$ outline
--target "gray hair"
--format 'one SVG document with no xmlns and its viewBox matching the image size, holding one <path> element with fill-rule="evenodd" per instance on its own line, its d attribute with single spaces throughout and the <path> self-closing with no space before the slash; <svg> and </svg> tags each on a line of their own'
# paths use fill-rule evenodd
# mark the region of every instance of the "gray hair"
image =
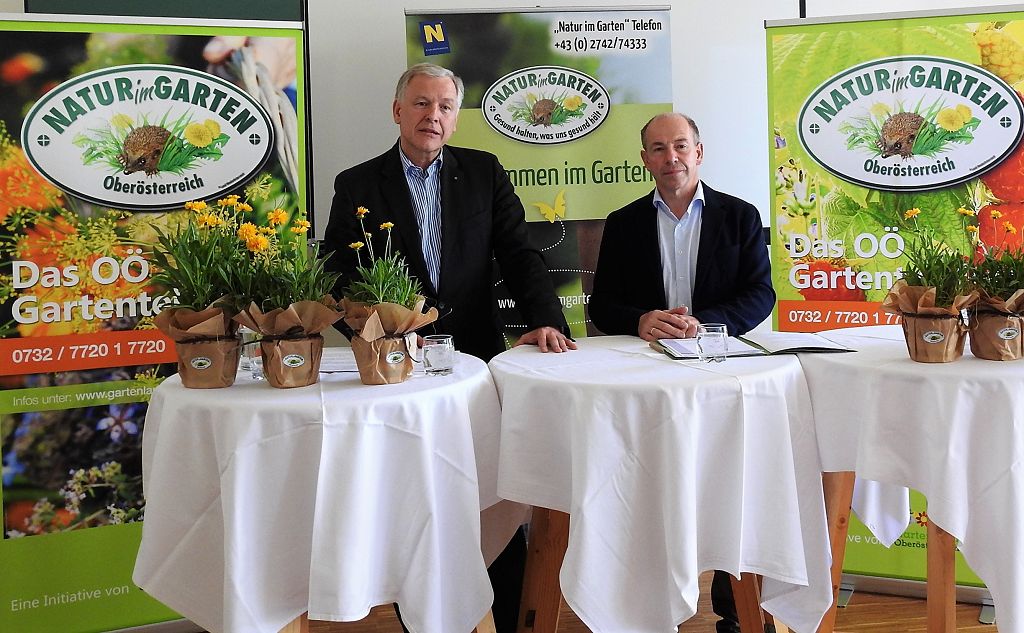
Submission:
<svg viewBox="0 0 1024 633">
<path fill-rule="evenodd" d="M 452 80 L 456 89 L 457 95 L 457 104 L 460 109 L 464 96 L 464 85 L 462 79 L 456 75 L 449 69 L 430 63 L 419 63 L 409 68 L 401 75 L 396 86 L 395 97 L 396 101 L 401 101 L 404 96 L 405 91 L 412 78 L 420 75 L 437 78 L 448 78 Z"/>
<path fill-rule="evenodd" d="M 667 112 L 658 114 L 651 118 L 642 128 L 640 132 L 640 138 L 643 149 L 646 149 L 646 133 L 650 125 L 656 120 L 663 118 L 676 117 L 680 117 L 686 120 L 691 128 L 694 136 L 694 143 L 700 143 L 700 135 L 698 127 L 694 120 L 687 114 L 675 112 Z"/>
</svg>

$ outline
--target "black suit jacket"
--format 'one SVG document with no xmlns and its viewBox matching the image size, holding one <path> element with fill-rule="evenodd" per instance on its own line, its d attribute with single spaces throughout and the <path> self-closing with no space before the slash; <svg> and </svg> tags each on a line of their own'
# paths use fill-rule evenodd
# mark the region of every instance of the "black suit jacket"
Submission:
<svg viewBox="0 0 1024 633">
<path fill-rule="evenodd" d="M 434 325 L 425 327 L 420 333 L 452 333 L 457 349 L 487 360 L 505 349 L 501 323 L 495 301 L 493 264 L 495 260 L 528 330 L 547 325 L 568 331 L 547 267 L 539 251 L 529 245 L 524 209 L 496 156 L 477 150 L 445 146 L 440 177 L 442 225 L 439 289 L 432 285 L 421 249 L 419 230 L 397 144 L 390 151 L 339 174 L 325 237 L 325 249 L 334 253 L 327 267 L 343 273 L 335 290 L 339 296 L 352 278 L 357 264 L 356 254 L 347 245 L 356 241 L 365 241 L 354 212 L 360 205 L 370 210 L 365 219 L 367 231 L 373 234 L 378 256 L 384 251 L 384 234 L 377 229 L 381 223 L 391 220 L 393 247 L 403 254 L 411 272 L 420 282 L 430 305 L 436 305 L 442 316 Z"/>
<path fill-rule="evenodd" d="M 755 207 L 735 197 L 715 191 L 704 184 L 705 198 L 690 311 L 701 322 L 726 323 L 730 336 L 743 334 L 762 322 L 771 312 L 776 297 L 771 282 L 770 265 L 759 214 Z M 605 224 L 589 311 L 593 323 L 605 333 L 638 335 L 639 317 L 653 309 L 669 309 L 664 289 L 657 223 L 653 192 L 610 214 Z"/>
</svg>

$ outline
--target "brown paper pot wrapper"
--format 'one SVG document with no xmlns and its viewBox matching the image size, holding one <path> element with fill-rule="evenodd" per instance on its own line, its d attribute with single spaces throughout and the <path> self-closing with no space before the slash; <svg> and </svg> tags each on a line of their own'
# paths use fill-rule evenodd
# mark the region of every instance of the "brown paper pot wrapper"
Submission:
<svg viewBox="0 0 1024 633">
<path fill-rule="evenodd" d="M 983 295 L 978 304 L 970 313 L 969 332 L 972 354 L 978 358 L 1001 361 L 1018 360 L 1024 357 L 1024 338 L 1022 330 L 1024 319 L 1019 313 L 1024 305 L 1024 290 L 1018 290 L 1007 300 L 987 295 Z"/>
<path fill-rule="evenodd" d="M 881 306 L 884 311 L 902 316 L 903 329 L 909 354 L 912 360 L 925 363 L 951 362 L 961 357 L 966 341 L 966 327 L 961 318 L 961 311 L 975 303 L 978 295 L 977 291 L 955 297 L 951 306 L 935 306 L 935 287 L 907 285 L 905 281 L 899 280 L 890 290 Z"/>
<path fill-rule="evenodd" d="M 365 384 L 375 385 L 400 383 L 407 379 L 412 373 L 412 362 L 404 336 L 436 320 L 438 315 L 436 308 L 423 312 L 424 299 L 420 298 L 413 309 L 397 304 L 385 303 L 371 305 L 343 300 L 342 304 L 345 312 L 345 322 L 358 334 L 352 338 L 352 346 L 361 380 Z"/>
<path fill-rule="evenodd" d="M 322 335 L 316 334 L 311 336 L 295 339 L 268 340 L 264 339 L 260 343 L 264 372 L 268 382 L 271 386 L 279 388 L 289 388 L 306 386 L 318 382 L 324 341 Z"/>
<path fill-rule="evenodd" d="M 358 336 L 354 336 L 351 342 L 362 384 L 374 385 L 393 384 L 402 382 L 409 378 L 413 369 L 413 363 L 404 338 L 382 337 L 369 342 Z"/>
<path fill-rule="evenodd" d="M 326 297 L 321 301 L 302 301 L 294 303 L 285 308 L 276 308 L 265 313 L 254 303 L 234 316 L 235 321 L 263 335 L 260 343 L 263 360 L 264 372 L 270 385 L 279 388 L 289 388 L 305 386 L 318 382 L 324 339 L 318 334 L 343 316 L 333 299 Z"/>
<path fill-rule="evenodd" d="M 222 308 L 211 307 L 201 311 L 184 308 L 170 308 L 162 311 L 153 319 L 158 329 L 174 340 L 178 359 L 178 371 L 184 387 L 201 389 L 227 387 L 233 384 L 237 371 L 241 348 L 240 339 L 236 336 L 237 326 Z"/>
</svg>

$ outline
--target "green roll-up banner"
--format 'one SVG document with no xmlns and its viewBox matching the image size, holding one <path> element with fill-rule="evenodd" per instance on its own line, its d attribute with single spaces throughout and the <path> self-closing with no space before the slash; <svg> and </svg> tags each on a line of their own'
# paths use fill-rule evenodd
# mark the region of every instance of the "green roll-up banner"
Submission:
<svg viewBox="0 0 1024 633">
<path fill-rule="evenodd" d="M 486 150 L 497 155 L 525 206 L 532 242 L 542 249 L 574 335 L 586 336 L 589 322 L 586 311 L 605 216 L 653 189 L 654 185 L 640 158 L 639 130 L 655 114 L 672 109 L 669 20 L 668 10 L 584 11 L 546 11 L 512 10 L 505 12 L 410 13 L 406 14 L 408 63 L 430 62 L 450 68 L 466 82 L 466 95 L 452 144 Z M 509 340 L 523 333 L 524 325 L 498 278 L 499 306 Z"/>
<path fill-rule="evenodd" d="M 773 187 L 771 212 L 773 279 L 778 298 L 774 319 L 778 330 L 815 331 L 898 322 L 896 316 L 879 311 L 879 304 L 906 264 L 904 249 L 921 240 L 941 241 L 969 257 L 983 249 L 1020 248 L 1024 229 L 1024 149 L 1019 143 L 1024 132 L 1024 108 L 1020 95 L 1024 66 L 1024 13 L 1008 12 L 780 25 L 768 24 L 769 158 Z"/>
<path fill-rule="evenodd" d="M 258 222 L 276 207 L 287 211 L 290 228 L 305 213 L 305 120 L 302 23 L 293 22 L 237 22 L 189 20 L 187 25 L 160 24 L 161 20 L 112 19 L 77 16 L 66 22 L 21 15 L 0 22 L 0 445 L 3 527 L 0 547 L 0 631 L 14 633 L 77 633 L 118 630 L 180 618 L 133 585 L 131 577 L 144 519 L 141 442 L 148 400 L 155 386 L 176 369 L 173 344 L 153 327 L 153 316 L 170 301 L 151 286 L 149 256 L 157 230 L 169 230 L 184 218 L 186 202 L 238 195 L 249 197 Z"/>
</svg>

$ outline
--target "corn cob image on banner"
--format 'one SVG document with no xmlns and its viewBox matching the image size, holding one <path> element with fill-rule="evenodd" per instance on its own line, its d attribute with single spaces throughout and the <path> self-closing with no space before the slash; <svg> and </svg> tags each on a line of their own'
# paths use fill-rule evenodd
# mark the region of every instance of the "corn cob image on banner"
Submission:
<svg viewBox="0 0 1024 633">
<path fill-rule="evenodd" d="M 900 317 L 878 310 L 891 285 L 902 277 L 908 254 L 922 244 L 941 243 L 969 258 L 988 250 L 1018 249 L 1024 232 L 1024 110 L 1020 94 L 1024 72 L 1024 13 L 938 15 L 792 25 L 769 23 L 766 29 L 769 91 L 768 152 L 773 188 L 771 214 L 773 281 L 778 297 L 773 325 L 783 331 L 818 331 L 838 328 L 898 323 Z"/>
<path fill-rule="evenodd" d="M 605 216 L 654 189 L 654 182 L 640 159 L 639 129 L 655 114 L 672 110 L 669 12 L 662 10 L 557 11 L 524 9 L 505 12 L 445 12 L 425 14 L 406 12 L 407 63 L 429 62 L 450 68 L 466 82 L 466 95 L 451 144 L 490 151 L 499 158 L 525 208 L 532 243 L 543 251 L 574 337 L 593 333 L 586 310 Z M 509 344 L 525 331 L 525 325 L 500 277 L 495 279 L 498 309 L 506 326 L 505 337 Z"/>
</svg>

